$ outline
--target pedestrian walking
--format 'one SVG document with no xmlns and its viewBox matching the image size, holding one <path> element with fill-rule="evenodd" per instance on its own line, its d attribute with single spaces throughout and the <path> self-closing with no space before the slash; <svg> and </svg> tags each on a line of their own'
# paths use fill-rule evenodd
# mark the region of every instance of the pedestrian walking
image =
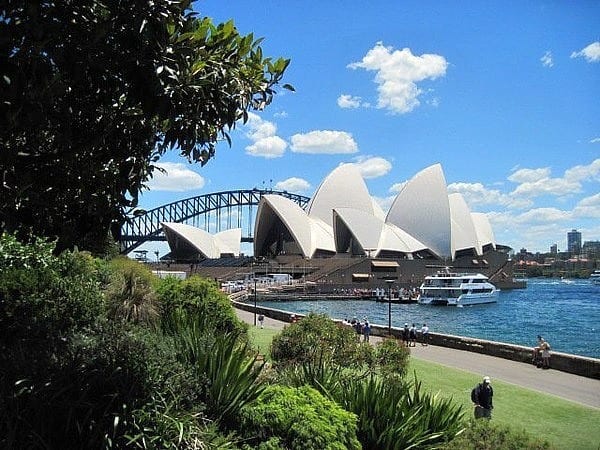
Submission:
<svg viewBox="0 0 600 450">
<path fill-rule="evenodd" d="M 264 327 L 264 316 L 263 314 L 259 314 L 258 316 L 258 320 L 260 328 L 263 329 Z"/>
<path fill-rule="evenodd" d="M 364 342 L 369 342 L 370 338 L 371 329 L 370 325 L 368 321 L 365 321 L 363 328 Z"/>
<path fill-rule="evenodd" d="M 475 418 L 484 418 L 491 419 L 491 414 L 493 407 L 493 389 L 491 385 L 491 381 L 489 376 L 484 376 L 483 381 L 473 388 L 471 395 L 471 399 L 474 405 L 474 414 Z"/>
</svg>

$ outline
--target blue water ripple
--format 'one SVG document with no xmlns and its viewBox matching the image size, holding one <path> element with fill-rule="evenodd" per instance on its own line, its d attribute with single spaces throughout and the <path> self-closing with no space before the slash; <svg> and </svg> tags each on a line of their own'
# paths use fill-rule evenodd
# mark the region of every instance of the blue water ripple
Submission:
<svg viewBox="0 0 600 450">
<path fill-rule="evenodd" d="M 529 279 L 527 289 L 501 291 L 498 303 L 460 308 L 410 304 L 392 304 L 392 326 L 401 327 L 406 323 L 415 323 L 419 328 L 424 322 L 435 332 L 478 338 L 529 346 L 534 346 L 538 333 L 550 342 L 553 350 L 578 355 L 600 358 L 600 286 L 593 285 L 587 280 Z M 388 326 L 388 304 L 367 300 L 353 300 L 315 301 L 276 301 L 260 302 L 260 305 L 303 314 L 317 312 L 339 319 L 356 317 L 362 319 L 367 316 L 371 323 Z"/>
</svg>

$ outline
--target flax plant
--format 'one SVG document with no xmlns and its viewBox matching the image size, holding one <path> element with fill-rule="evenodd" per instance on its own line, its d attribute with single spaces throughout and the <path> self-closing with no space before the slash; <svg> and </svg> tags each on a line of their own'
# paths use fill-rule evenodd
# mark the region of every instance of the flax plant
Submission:
<svg viewBox="0 0 600 450">
<path fill-rule="evenodd" d="M 227 333 L 220 333 L 211 326 L 206 319 L 200 316 L 191 316 L 178 309 L 166 322 L 164 329 L 173 333 L 178 354 L 185 362 L 193 367 L 197 376 L 207 380 L 205 396 L 206 409 L 211 418 L 227 427 L 235 425 L 237 412 L 245 405 L 257 399 L 264 389 L 260 379 L 260 375 L 265 363 L 258 363 L 258 353 L 251 352 L 247 342 L 239 340 L 237 334 Z"/>
</svg>

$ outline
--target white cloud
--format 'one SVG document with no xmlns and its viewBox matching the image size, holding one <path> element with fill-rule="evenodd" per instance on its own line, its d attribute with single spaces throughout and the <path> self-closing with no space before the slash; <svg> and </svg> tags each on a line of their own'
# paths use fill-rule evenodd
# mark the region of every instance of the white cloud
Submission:
<svg viewBox="0 0 600 450">
<path fill-rule="evenodd" d="M 514 222 L 524 224 L 541 223 L 541 224 L 553 222 L 564 222 L 570 220 L 572 216 L 570 212 L 551 207 L 549 208 L 535 208 L 527 211 L 514 217 Z"/>
<path fill-rule="evenodd" d="M 596 41 L 577 52 L 572 52 L 571 57 L 572 58 L 582 57 L 586 59 L 589 63 L 596 62 L 600 62 L 600 42 Z"/>
<path fill-rule="evenodd" d="M 486 213 L 490 219 L 497 241 L 512 246 L 516 249 L 523 247 L 531 251 L 547 251 L 551 244 L 558 243 L 560 248 L 566 248 L 566 231 L 576 228 L 585 235 L 585 239 L 597 240 L 600 236 L 600 193 L 597 188 L 600 177 L 600 159 L 596 159 L 587 164 L 574 166 L 566 170 L 562 177 L 551 177 L 550 168 L 528 169 L 516 169 L 509 179 L 519 184 L 509 195 L 495 190 L 490 190 L 479 184 L 455 183 L 449 186 L 449 191 L 461 192 L 469 205 L 487 202 L 491 205 L 503 205 L 508 208 Z M 524 202 L 520 207 L 528 209 L 518 212 L 514 212 L 515 202 Z M 538 202 L 535 198 L 544 195 L 556 198 L 543 198 Z M 564 206 L 556 208 L 557 199 Z"/>
<path fill-rule="evenodd" d="M 428 104 L 433 107 L 436 108 L 440 105 L 440 99 L 437 97 L 432 98 L 432 99 L 427 101 L 427 105 Z"/>
<path fill-rule="evenodd" d="M 338 106 L 345 109 L 352 108 L 357 108 L 361 106 L 361 98 L 356 96 L 346 95 L 348 94 L 343 94 L 338 97 L 337 102 Z"/>
<path fill-rule="evenodd" d="M 248 113 L 248 120 L 246 125 L 249 129 L 248 133 L 246 134 L 248 138 L 255 141 L 263 138 L 272 136 L 276 134 L 277 129 L 275 124 L 271 122 L 262 119 L 261 117 L 254 113 Z"/>
<path fill-rule="evenodd" d="M 589 141 L 591 143 L 600 143 L 600 137 L 596 137 L 598 138 L 594 138 Z"/>
<path fill-rule="evenodd" d="M 291 192 L 304 192 L 308 191 L 311 187 L 310 183 L 304 179 L 295 177 L 292 177 L 285 180 L 277 182 L 275 185 L 275 189 L 280 190 Z"/>
<path fill-rule="evenodd" d="M 269 137 L 261 138 L 252 144 L 246 147 L 246 153 L 249 155 L 262 157 L 268 159 L 277 158 L 283 156 L 288 143 L 278 136 L 271 136 Z"/>
<path fill-rule="evenodd" d="M 499 190 L 486 188 L 482 183 L 467 183 L 459 182 L 448 184 L 448 193 L 460 193 L 470 207 L 488 205 L 501 205 L 513 209 L 521 209 L 531 207 L 534 203 L 529 199 L 525 199 L 503 193 Z"/>
<path fill-rule="evenodd" d="M 517 196 L 534 197 L 542 195 L 549 195 L 562 196 L 576 193 L 581 191 L 581 184 L 576 180 L 564 178 L 550 178 L 550 168 L 529 169 L 525 168 L 516 171 L 508 177 L 508 180 L 519 184 L 511 193 L 512 196 Z"/>
<path fill-rule="evenodd" d="M 600 218 L 600 193 L 581 199 L 576 206 L 573 211 L 573 215 L 578 218 Z"/>
<path fill-rule="evenodd" d="M 578 165 L 566 170 L 563 177 L 559 178 L 550 178 L 550 168 L 528 169 L 521 169 L 516 171 L 508 177 L 509 180 L 520 184 L 509 195 L 514 196 L 534 197 L 544 195 L 565 196 L 580 193 L 582 192 L 582 182 L 600 180 L 600 159 L 596 159 L 588 165 Z"/>
<path fill-rule="evenodd" d="M 534 197 L 542 195 L 546 195 L 563 196 L 581 192 L 581 184 L 578 182 L 571 181 L 564 178 L 546 178 L 533 182 L 526 182 L 521 184 L 514 189 L 511 194 L 518 196 L 520 195 L 530 197 Z"/>
<path fill-rule="evenodd" d="M 343 131 L 321 130 L 317 130 L 304 134 L 296 134 L 291 137 L 291 150 L 298 153 L 319 154 L 349 154 L 358 152 L 358 147 L 351 134 Z"/>
<path fill-rule="evenodd" d="M 390 172 L 392 165 L 389 161 L 381 157 L 363 156 L 354 159 L 353 165 L 357 167 L 362 177 L 366 179 L 370 179 L 380 177 Z"/>
<path fill-rule="evenodd" d="M 288 117 L 288 113 L 285 111 L 274 112 L 274 116 L 280 118 L 286 118 Z"/>
<path fill-rule="evenodd" d="M 248 128 L 247 137 L 254 142 L 246 147 L 246 153 L 249 155 L 270 159 L 283 156 L 288 145 L 286 141 L 276 135 L 277 128 L 274 123 L 264 120 L 258 115 L 254 113 L 249 113 L 248 117 L 248 121 L 246 125 Z"/>
<path fill-rule="evenodd" d="M 542 180 L 548 178 L 550 174 L 550 168 L 541 168 L 537 169 L 523 169 L 517 170 L 507 178 L 507 179 L 516 183 L 534 182 Z"/>
<path fill-rule="evenodd" d="M 588 165 L 581 165 L 575 166 L 565 171 L 565 178 L 569 180 L 577 182 L 577 181 L 600 180 L 600 159 L 597 159 Z"/>
<path fill-rule="evenodd" d="M 191 170 L 184 163 L 177 163 L 165 162 L 154 164 L 158 167 L 164 169 L 166 173 L 156 170 L 153 173 L 153 178 L 147 183 L 151 191 L 160 191 L 183 192 L 202 188 L 205 184 L 204 178 L 197 173 Z"/>
<path fill-rule="evenodd" d="M 378 86 L 378 108 L 385 109 L 394 114 L 402 114 L 410 112 L 420 104 L 418 97 L 423 92 L 415 83 L 429 79 L 433 80 L 445 75 L 448 63 L 444 57 L 436 54 L 424 54 L 420 56 L 413 55 L 410 49 L 395 50 L 391 47 L 386 47 L 379 41 L 373 48 L 369 50 L 362 60 L 348 65 L 352 69 L 362 68 L 366 70 L 376 72 L 375 81 Z"/>
<path fill-rule="evenodd" d="M 553 67 L 554 64 L 553 61 L 552 53 L 550 51 L 546 51 L 545 53 L 540 59 L 541 62 L 544 67 Z"/>
<path fill-rule="evenodd" d="M 389 189 L 389 192 L 394 193 L 400 193 L 402 189 L 403 189 L 407 182 L 408 181 L 406 181 L 402 182 L 393 184 Z"/>
</svg>

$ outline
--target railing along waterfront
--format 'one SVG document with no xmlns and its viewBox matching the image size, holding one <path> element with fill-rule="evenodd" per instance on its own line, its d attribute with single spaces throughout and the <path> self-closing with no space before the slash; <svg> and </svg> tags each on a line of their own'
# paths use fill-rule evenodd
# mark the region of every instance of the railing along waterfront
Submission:
<svg viewBox="0 0 600 450">
<path fill-rule="evenodd" d="M 428 342 L 431 345 L 444 347 L 473 352 L 524 363 L 531 363 L 532 348 L 524 346 L 480 339 L 457 336 L 446 334 L 430 332 Z M 552 369 L 600 380 L 600 359 L 592 358 L 552 351 L 551 358 L 551 365 Z M 290 323 L 292 314 L 297 318 L 303 318 L 303 314 L 257 306 L 256 313 L 280 321 Z M 371 336 L 388 337 L 388 327 L 371 323 Z M 255 311 L 255 306 L 235 300 L 230 296 L 233 306 L 239 309 L 251 312 Z M 391 333 L 394 338 L 400 339 L 402 334 L 402 328 L 391 327 Z"/>
</svg>

